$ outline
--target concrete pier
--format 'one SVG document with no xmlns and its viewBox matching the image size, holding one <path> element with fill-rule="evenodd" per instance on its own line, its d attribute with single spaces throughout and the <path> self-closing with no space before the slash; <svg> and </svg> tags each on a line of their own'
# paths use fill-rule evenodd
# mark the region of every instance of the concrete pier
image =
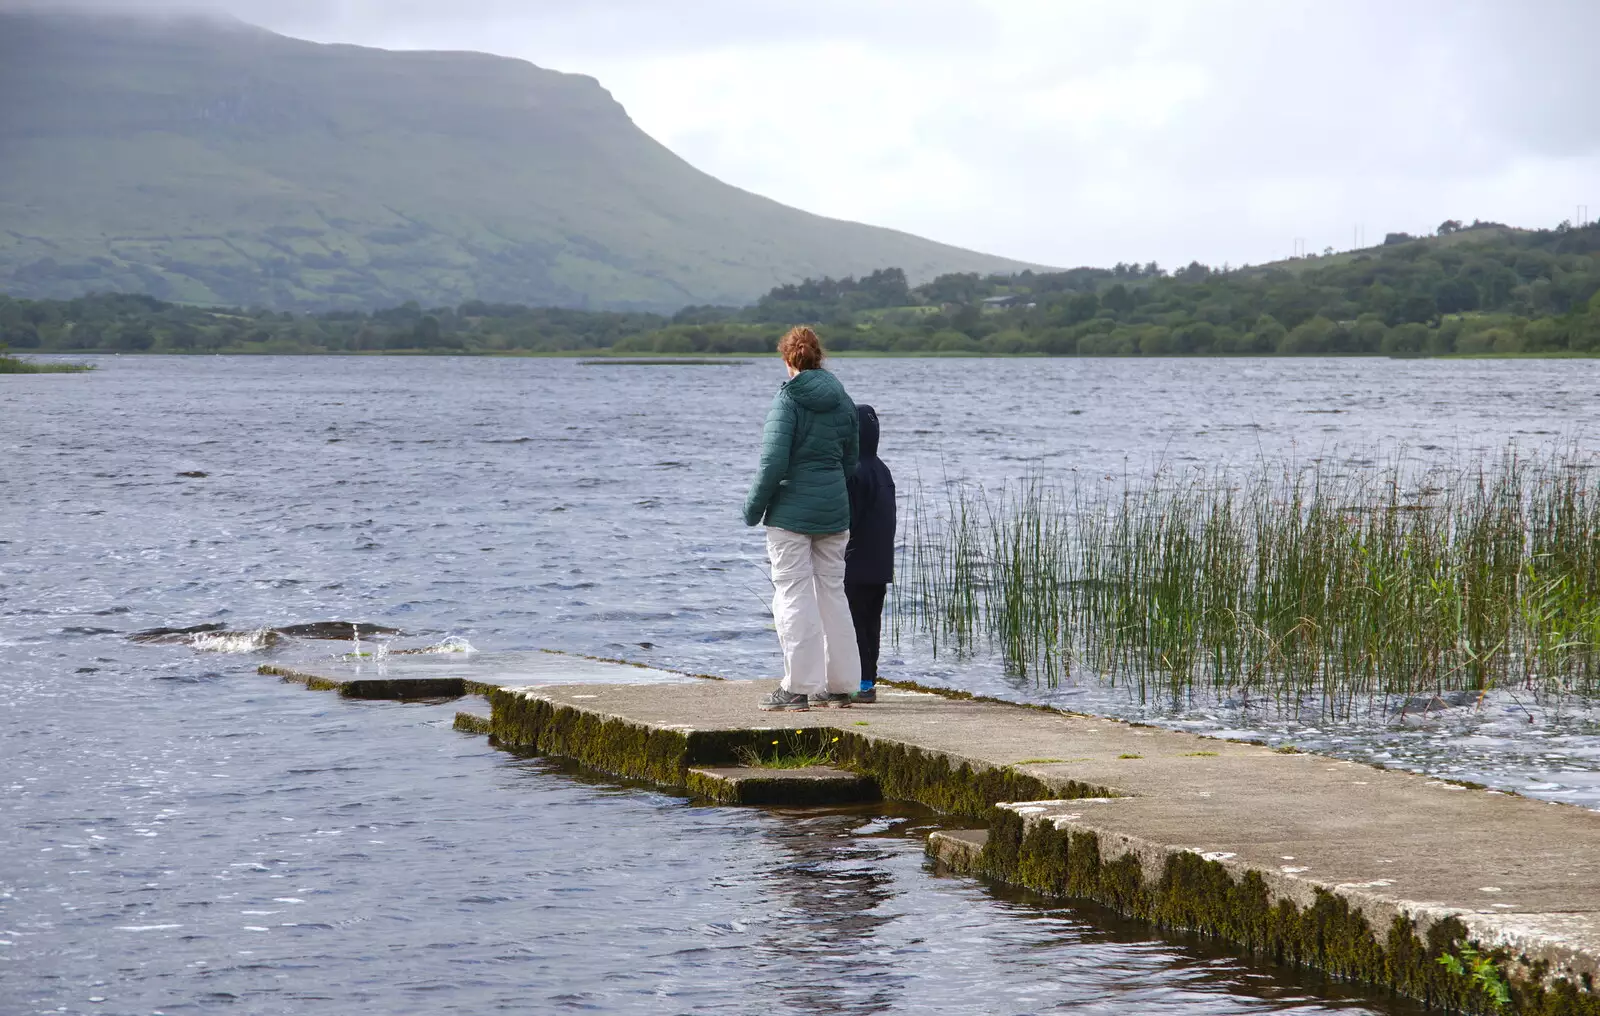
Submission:
<svg viewBox="0 0 1600 1016">
<path fill-rule="evenodd" d="M 737 802 L 774 800 L 773 770 L 746 769 L 739 760 L 776 750 L 830 753 L 833 772 L 812 772 L 807 792 L 814 802 L 883 798 L 919 802 L 950 815 L 953 828 L 930 838 L 929 850 L 949 867 L 1063 896 L 1092 899 L 1159 925 L 1200 931 L 1279 961 L 1303 964 L 1450 1008 L 1547 1013 L 1600 1013 L 1592 982 L 1600 969 L 1600 813 L 1308 754 L 1290 753 L 1100 718 L 881 686 L 877 705 L 764 714 L 754 704 L 772 682 L 697 680 L 668 675 L 640 684 L 616 665 L 558 656 L 539 660 L 538 673 L 518 672 L 515 660 L 457 665 L 463 690 L 484 693 L 491 710 L 475 724 L 503 746 L 568 757 L 596 769 Z M 319 678 L 333 688 L 339 675 L 295 672 L 286 679 Z M 442 670 L 410 672 L 412 680 L 437 680 Z M 1493 960 L 1472 972 L 1475 954 Z"/>
<path fill-rule="evenodd" d="M 345 698 L 410 699 L 452 697 L 534 685 L 582 682 L 681 683 L 697 680 L 696 676 L 634 664 L 552 652 L 441 652 L 437 653 L 347 656 L 307 663 L 260 665 L 257 672 L 322 691 L 336 691 Z"/>
</svg>

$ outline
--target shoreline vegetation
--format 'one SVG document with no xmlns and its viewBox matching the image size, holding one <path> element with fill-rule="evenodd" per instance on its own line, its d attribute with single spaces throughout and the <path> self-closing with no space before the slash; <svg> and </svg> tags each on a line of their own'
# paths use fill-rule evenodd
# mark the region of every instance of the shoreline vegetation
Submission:
<svg viewBox="0 0 1600 1016">
<path fill-rule="evenodd" d="M 1259 462 L 1246 469 L 1167 471 L 1062 484 L 1035 481 L 996 491 L 951 484 L 936 497 L 914 489 L 893 605 L 895 631 L 929 639 L 936 653 L 997 652 L 1011 672 L 1052 686 L 1081 672 L 1135 690 L 1141 701 L 1185 702 L 1204 695 L 1344 717 L 1397 696 L 1449 696 L 1467 702 L 1493 689 L 1533 698 L 1600 695 L 1600 459 L 1567 446 L 1531 453 L 1509 446 L 1496 455 L 1429 468 L 1377 464 L 1372 457 Z"/>
<path fill-rule="evenodd" d="M 125 354 L 136 356 L 291 356 L 369 358 L 445 358 L 452 357 L 499 360 L 575 360 L 586 366 L 744 366 L 763 354 L 741 353 L 653 354 L 648 357 L 629 357 L 606 349 L 547 352 L 484 352 L 415 350 L 397 351 L 341 351 L 329 350 L 284 352 L 251 349 L 219 351 L 205 354 L 158 351 Z M 1437 360 L 1449 361 L 1580 360 L 1600 358 L 1600 348 L 1593 351 L 1564 351 L 1509 353 L 1452 353 L 1424 354 L 1340 353 L 1296 354 L 1302 356 L 1343 359 Z M 1026 353 L 923 351 L 916 352 L 851 350 L 827 353 L 827 360 L 912 359 L 969 360 L 993 359 L 1012 360 L 1039 360 L 1052 358 L 1050 354 L 1031 352 Z M 1286 359 L 1289 354 L 1230 353 L 1224 354 L 1172 353 L 1134 356 L 1114 354 L 1073 354 L 1072 359 Z M 103 350 L 63 350 L 72 355 L 109 355 Z M 93 363 L 77 364 L 72 370 L 95 370 Z M 45 366 L 44 372 L 65 372 Z M 108 354 L 121 357 L 122 351 Z"/>
<path fill-rule="evenodd" d="M 103 294 L 64 300 L 23 300 L 0 295 L 0 341 L 24 352 L 211 354 L 298 354 L 693 357 L 771 354 L 782 331 L 798 322 L 815 326 L 832 354 L 889 356 L 1289 356 L 1600 356 L 1600 225 L 1531 230 L 1451 220 L 1427 238 L 1392 233 L 1376 248 L 1301 257 L 1260 267 L 1190 265 L 1170 272 L 1153 263 L 1006 275 L 948 274 L 914 287 L 900 268 L 884 268 L 859 278 L 823 278 L 777 287 L 746 307 L 690 306 L 672 314 L 527 306 L 472 300 L 453 307 L 425 308 L 413 302 L 382 310 L 293 313 L 264 308 L 195 307 L 132 294 Z"/>
<path fill-rule="evenodd" d="M 16 357 L 8 355 L 4 346 L 0 344 L 0 374 L 81 373 L 96 370 L 95 365 L 87 363 L 70 363 L 49 361 L 43 362 Z"/>
</svg>

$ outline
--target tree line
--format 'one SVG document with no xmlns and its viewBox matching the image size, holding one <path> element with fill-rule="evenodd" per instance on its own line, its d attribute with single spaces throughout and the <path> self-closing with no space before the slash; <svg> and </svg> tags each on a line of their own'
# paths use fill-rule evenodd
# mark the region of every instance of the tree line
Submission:
<svg viewBox="0 0 1600 1016">
<path fill-rule="evenodd" d="M 1449 220 L 1428 238 L 1392 233 L 1375 249 L 1303 257 L 1259 267 L 1215 268 L 1196 262 L 1170 272 L 1155 263 L 1008 275 L 948 274 L 914 287 L 899 268 L 885 268 L 860 278 L 814 279 L 777 287 L 747 307 L 690 306 L 673 315 L 575 310 L 470 301 L 453 307 L 424 308 L 413 302 L 382 310 L 293 313 L 262 309 L 193 307 L 138 295 L 106 294 L 59 301 L 0 298 L 0 341 L 19 351 L 198 353 L 552 353 L 594 351 L 661 353 L 769 353 L 786 327 L 803 322 L 819 326 L 832 350 L 927 354 L 1158 355 L 1450 354 L 1455 353 L 1600 352 L 1600 225 L 1517 231 L 1498 224 Z"/>
</svg>

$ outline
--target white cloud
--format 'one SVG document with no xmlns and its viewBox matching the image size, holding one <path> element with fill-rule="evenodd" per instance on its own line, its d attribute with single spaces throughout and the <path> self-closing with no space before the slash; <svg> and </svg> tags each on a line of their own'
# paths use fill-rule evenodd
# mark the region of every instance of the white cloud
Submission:
<svg viewBox="0 0 1600 1016">
<path fill-rule="evenodd" d="M 1400 9 L 1381 4 L 1237 3 L 1222 5 L 1011 2 L 967 5 L 973 32 L 961 46 L 963 19 L 945 7 L 942 30 L 901 41 L 868 31 L 831 44 L 752 37 L 707 48 L 676 44 L 642 59 L 591 55 L 589 64 L 646 129 L 714 175 L 815 211 L 885 224 L 962 244 L 1058 265 L 1122 260 L 1258 262 L 1289 253 L 1297 237 L 1311 249 L 1349 246 L 1356 224 L 1376 243 L 1388 229 L 1425 230 L 1451 216 L 1547 225 L 1571 213 L 1600 168 L 1593 143 L 1575 130 L 1536 136 L 1505 90 L 1485 87 L 1481 68 L 1506 63 L 1497 31 L 1505 18 L 1478 5 L 1419 2 Z M 1523 56 L 1530 75 L 1559 43 L 1562 21 L 1586 17 L 1586 8 L 1553 6 L 1541 13 L 1547 26 Z M 1580 52 L 1545 77 L 1582 79 Z"/>
</svg>

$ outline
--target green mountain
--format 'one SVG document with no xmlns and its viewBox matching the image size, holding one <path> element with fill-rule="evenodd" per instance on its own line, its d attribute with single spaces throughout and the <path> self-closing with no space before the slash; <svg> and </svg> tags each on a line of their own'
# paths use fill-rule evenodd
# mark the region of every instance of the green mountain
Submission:
<svg viewBox="0 0 1600 1016">
<path fill-rule="evenodd" d="M 1016 271 L 1025 265 L 888 230 L 808 214 L 720 182 L 697 170 L 642 132 L 596 80 L 480 53 L 391 51 L 299 41 L 238 23 L 194 18 L 0 12 L 0 291 L 36 298 L 67 298 L 91 292 L 135 292 L 181 302 L 315 309 L 479 300 L 596 308 L 670 309 L 693 303 L 745 303 L 774 286 L 808 277 L 859 275 L 887 265 L 902 266 L 914 283 L 948 272 Z"/>
</svg>

